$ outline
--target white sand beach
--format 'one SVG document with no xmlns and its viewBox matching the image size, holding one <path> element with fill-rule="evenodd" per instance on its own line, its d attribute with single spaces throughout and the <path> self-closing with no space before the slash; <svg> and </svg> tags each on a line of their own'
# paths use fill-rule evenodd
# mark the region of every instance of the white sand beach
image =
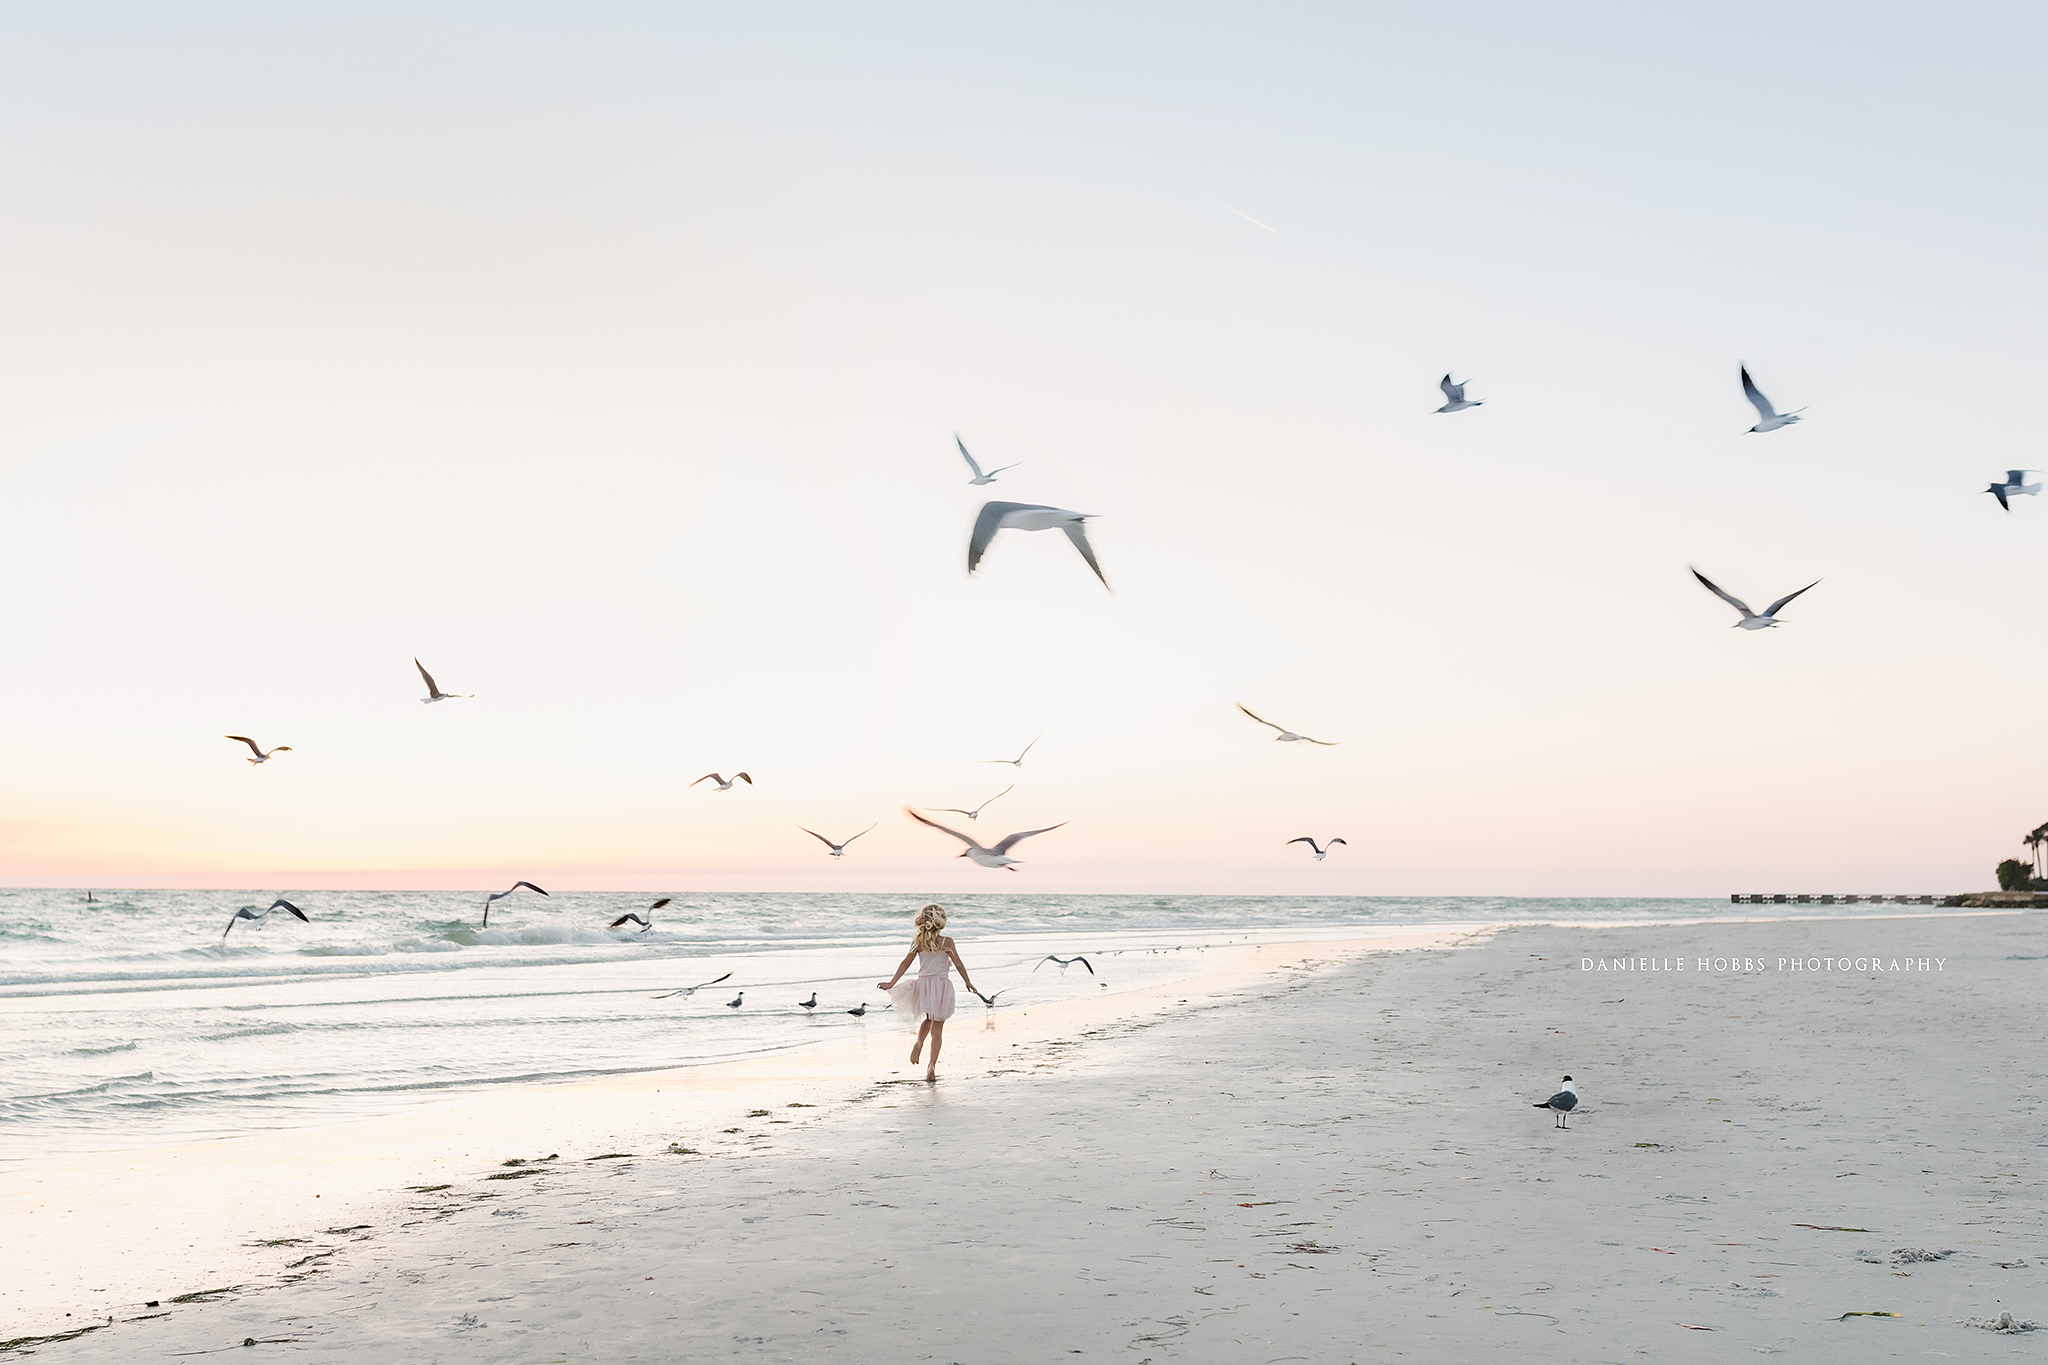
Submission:
<svg viewBox="0 0 2048 1365">
<path fill-rule="evenodd" d="M 234 1348 L 247 1359 L 310 1355 L 357 1361 L 867 1360 L 1208 1362 L 1533 1357 L 1554 1361 L 2038 1357 L 2044 1336 L 1966 1325 L 1973 1320 L 2048 1321 L 2048 1250 L 2039 1183 L 2045 1067 L 2042 920 L 2029 914 L 1625 927 L 1524 927 L 1397 953 L 1294 951 L 1202 992 L 1036 1020 L 961 1012 L 940 1085 L 912 1080 L 905 1059 L 869 1057 L 867 1078 L 790 1071 L 781 1090 L 732 1122 L 668 1120 L 610 1156 L 618 1111 L 555 1112 L 545 1124 L 467 1132 L 472 1163 L 440 1189 L 411 1192 L 383 1216 L 267 1227 L 267 1273 L 237 1292 L 172 1303 L 216 1283 L 123 1283 L 119 1247 L 97 1243 L 89 1225 L 36 1232 L 38 1253 L 109 1271 L 90 1311 L 113 1326 L 27 1350 L 47 1361 L 124 1361 Z M 1566 1131 L 1533 1107 L 1569 1072 L 1584 1099 Z M 211 1221 L 220 1186 L 200 1182 L 183 1217 Z M 1847 955 L 1848 966 L 1792 971 L 1789 963 Z M 1640 970 L 1586 971 L 1586 960 L 1635 960 Z"/>
</svg>

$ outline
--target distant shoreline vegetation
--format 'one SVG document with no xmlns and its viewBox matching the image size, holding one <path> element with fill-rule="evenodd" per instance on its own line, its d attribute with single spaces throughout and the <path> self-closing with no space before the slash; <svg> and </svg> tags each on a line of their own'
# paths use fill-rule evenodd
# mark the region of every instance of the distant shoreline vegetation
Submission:
<svg viewBox="0 0 2048 1365">
<path fill-rule="evenodd" d="M 2044 849 L 2048 849 L 2048 822 L 2032 829 L 2021 841 L 2030 854 L 2030 860 L 2008 858 L 1997 865 L 1996 874 L 2000 889 L 2006 891 L 2048 891 L 2048 878 L 2044 878 L 2042 864 Z"/>
</svg>

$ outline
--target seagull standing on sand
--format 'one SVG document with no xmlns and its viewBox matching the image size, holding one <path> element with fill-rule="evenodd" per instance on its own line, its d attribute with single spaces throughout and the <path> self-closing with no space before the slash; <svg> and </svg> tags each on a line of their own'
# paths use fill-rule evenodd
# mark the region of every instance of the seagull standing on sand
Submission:
<svg viewBox="0 0 2048 1365">
<path fill-rule="evenodd" d="M 1994 483 L 1988 486 L 1985 491 L 1994 495 L 2002 508 L 2010 512 L 2008 497 L 2016 495 L 2037 495 L 2040 491 L 2041 483 L 2027 484 L 2024 480 L 2024 474 L 2035 470 L 2008 470 L 2003 484 Z"/>
<path fill-rule="evenodd" d="M 1026 745 L 1017 758 L 1010 760 L 977 760 L 975 762 L 993 764 L 1008 764 L 1015 767 L 1021 767 L 1024 758 L 1030 750 L 1042 737 L 1042 733 L 1038 736 L 1034 737 L 1033 741 Z M 989 802 L 984 802 L 984 807 Z M 1005 788 L 1007 792 L 1011 788 Z M 980 808 L 978 806 L 977 813 Z M 969 817 L 974 819 L 974 816 Z M 992 800 L 997 798 L 990 798 Z"/>
<path fill-rule="evenodd" d="M 979 814 L 986 806 L 1015 788 L 1013 784 L 994 796 L 989 798 L 972 810 L 957 808 L 925 808 L 942 813 L 959 813 L 972 820 L 977 819 Z M 1010 762 L 1006 760 L 976 760 L 980 762 Z M 1021 754 L 1016 764 L 1021 765 Z"/>
<path fill-rule="evenodd" d="M 738 772 L 728 779 L 713 771 L 694 781 L 688 786 L 693 787 L 706 780 L 716 781 L 716 790 L 722 792 L 732 790 L 735 782 L 744 781 L 750 786 L 754 783 L 747 772 Z"/>
<path fill-rule="evenodd" d="M 726 1003 L 726 1007 L 737 1010 L 742 1007 L 744 992 L 742 991 L 731 1001 Z"/>
<path fill-rule="evenodd" d="M 808 1011 L 814 1010 L 817 1004 L 817 994 L 815 990 L 807 1001 L 801 1002 L 797 1002 L 800 1007 Z"/>
<path fill-rule="evenodd" d="M 836 844 L 823 836 L 802 826 L 796 827 L 827 845 L 830 857 L 839 858 L 844 856 L 845 849 L 852 842 L 873 829 L 875 825 L 871 826 L 845 841 Z"/>
<path fill-rule="evenodd" d="M 653 916 L 655 912 L 671 903 L 671 898 L 663 898 L 653 903 L 644 913 L 626 913 L 613 921 L 606 927 L 617 930 L 629 922 L 640 924 L 642 933 L 652 930 Z"/>
<path fill-rule="evenodd" d="M 1748 430 L 1752 433 L 1761 433 L 1776 430 L 1801 420 L 1797 414 L 1804 411 L 1804 407 L 1785 414 L 1777 413 L 1770 402 L 1755 386 L 1744 365 L 1740 372 L 1741 382 L 1745 397 L 1756 408 L 1760 419 L 1758 423 Z"/>
<path fill-rule="evenodd" d="M 846 1011 L 847 1014 L 857 1018 L 863 1017 L 868 1010 L 867 1002 L 863 1002 L 860 1006 L 854 1009 Z"/>
<path fill-rule="evenodd" d="M 962 457 L 967 464 L 973 476 L 969 481 L 970 486 L 986 485 L 995 481 L 995 476 L 1009 468 L 1017 467 L 1017 463 L 1008 466 L 1004 466 L 984 472 L 968 451 L 958 434 L 956 432 L 956 444 Z"/>
<path fill-rule="evenodd" d="M 488 927 L 488 916 L 492 902 L 512 894 L 522 887 L 533 891 L 544 896 L 549 894 L 533 883 L 523 880 L 515 882 L 513 886 L 502 892 L 489 894 L 484 902 L 483 927 Z"/>
<path fill-rule="evenodd" d="M 1348 844 L 1342 837 L 1335 837 L 1328 840 L 1326 844 L 1319 846 L 1312 837 L 1303 836 L 1287 841 L 1290 845 L 1297 842 L 1304 842 L 1309 844 L 1317 862 L 1324 860 L 1331 848 L 1339 844 Z"/>
<path fill-rule="evenodd" d="M 993 848 L 985 847 L 968 836 L 925 818 L 906 807 L 904 812 L 919 823 L 946 833 L 966 844 L 966 849 L 958 856 L 967 857 L 982 867 L 1015 870 L 1015 864 L 1021 861 L 1007 857 L 1009 850 L 1024 839 L 1062 827 L 1066 822 L 1050 827 L 1013 833 L 998 841 Z"/>
<path fill-rule="evenodd" d="M 1482 405 L 1484 400 L 1466 400 L 1465 395 L 1465 387 L 1471 380 L 1455 384 L 1448 372 L 1440 382 L 1439 386 L 1446 400 L 1444 405 L 1434 411 L 1438 413 L 1450 413 Z"/>
<path fill-rule="evenodd" d="M 968 572 L 974 572 L 997 531 L 1004 529 L 1035 531 L 1057 528 L 1062 530 L 1104 586 L 1109 587 L 1088 541 L 1084 524 L 1092 515 L 1046 506 L 991 501 L 983 506 L 973 527 L 968 554 Z"/>
<path fill-rule="evenodd" d="M 275 753 L 291 751 L 291 746 L 278 745 L 267 751 L 262 750 L 253 739 L 245 736 L 227 735 L 223 737 L 246 744 L 255 756 L 247 760 L 252 764 L 263 764 Z"/>
<path fill-rule="evenodd" d="M 429 690 L 429 696 L 421 699 L 423 704 L 430 704 L 444 700 L 473 697 L 474 694 L 448 694 L 440 691 L 432 676 L 415 657 L 415 665 Z"/>
<path fill-rule="evenodd" d="M 1774 627 L 1780 624 L 1775 618 L 1777 612 L 1795 598 L 1816 585 L 1820 580 L 1775 601 L 1760 615 L 1755 613 L 1741 600 L 1724 591 L 1695 568 L 1691 570 L 1700 583 L 1739 612 L 1742 618 L 1734 625 L 1745 630 L 1757 630 Z"/>
<path fill-rule="evenodd" d="M 223 933 L 224 942 L 238 921 L 248 920 L 260 928 L 274 911 L 283 908 L 302 922 L 311 923 L 308 918 L 298 907 L 281 898 L 274 901 L 271 906 L 260 912 L 248 907 L 241 908 L 231 917 Z"/>
<path fill-rule="evenodd" d="M 1536 1103 L 1531 1107 L 1551 1110 L 1556 1117 L 1555 1127 L 1568 1128 L 1566 1117 L 1577 1105 L 1578 1099 L 1572 1077 L 1567 1074 L 1563 1079 L 1563 1088 L 1544 1102 Z"/>
<path fill-rule="evenodd" d="M 1279 731 L 1275 742 L 1303 742 L 1330 747 L 1342 743 L 1321 741 L 1305 735 L 1295 733 L 1262 718 L 1251 712 L 1241 703 L 1237 703 L 1238 709 L 1250 718 L 1261 724 Z"/>
<path fill-rule="evenodd" d="M 678 996 L 687 997 L 699 990 L 714 984 L 718 984 L 729 978 L 733 974 L 729 972 L 721 977 L 689 987 L 651 997 L 653 999 L 664 999 Z"/>
<path fill-rule="evenodd" d="M 1046 962 L 1052 962 L 1058 965 L 1063 972 L 1071 965 L 1077 963 L 1085 967 L 1091 976 L 1095 975 L 1092 966 L 1086 957 L 1078 955 L 1072 958 L 1062 958 L 1052 955 L 1048 955 L 1033 967 L 1034 972 Z"/>
</svg>

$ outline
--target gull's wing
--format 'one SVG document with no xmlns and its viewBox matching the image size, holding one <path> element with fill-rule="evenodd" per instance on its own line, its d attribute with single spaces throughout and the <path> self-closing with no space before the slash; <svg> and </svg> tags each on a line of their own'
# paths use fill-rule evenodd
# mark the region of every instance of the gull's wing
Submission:
<svg viewBox="0 0 2048 1365">
<path fill-rule="evenodd" d="M 692 987 L 691 990 L 700 989 L 712 984 L 718 984 L 729 978 L 733 974 L 729 972 L 721 977 Z"/>
<path fill-rule="evenodd" d="M 297 907 L 285 899 L 279 898 L 266 910 L 266 914 L 282 907 L 303 922 L 310 923 L 309 918 Z"/>
<path fill-rule="evenodd" d="M 1005 471 L 1010 468 L 1018 467 L 1023 462 L 1016 462 L 1012 464 L 1013 465 L 997 467 L 988 471 L 988 477 L 993 478 L 994 475 Z"/>
<path fill-rule="evenodd" d="M 1081 520 L 1063 524 L 1062 528 L 1070 541 L 1079 552 L 1104 586 L 1108 588 L 1106 579 L 1095 557 L 1086 535 L 1085 525 Z"/>
<path fill-rule="evenodd" d="M 966 814 L 975 819 L 978 815 L 979 807 L 974 811 L 970 811 L 960 808 L 924 808 L 941 813 L 955 813 Z"/>
<path fill-rule="evenodd" d="M 988 799 L 975 809 L 975 813 L 978 815 L 979 811 L 984 810 L 987 804 L 992 804 L 994 800 L 999 799 L 1014 789 L 1014 783 L 1005 788 L 1004 792 L 999 793 L 995 796 Z M 963 811 L 958 813 L 968 813 Z M 1032 741 L 1035 745 L 1036 740 Z"/>
<path fill-rule="evenodd" d="M 1770 403 L 1754 384 L 1744 365 L 1740 371 L 1742 385 L 1745 396 L 1758 412 L 1761 420 L 1770 420 L 1778 416 Z"/>
<path fill-rule="evenodd" d="M 1987 487 L 1986 491 L 1993 494 L 2003 509 L 2010 511 L 2009 502 L 2007 496 L 2007 485 L 2000 485 L 1994 484 Z"/>
<path fill-rule="evenodd" d="M 1261 724 L 1272 728 L 1281 733 L 1288 733 L 1284 728 L 1257 716 L 1241 703 L 1237 703 L 1238 709 L 1252 719 Z"/>
<path fill-rule="evenodd" d="M 1816 582 L 1785 596 L 1772 603 L 1763 615 L 1768 618 L 1774 616 L 1778 611 L 1795 598 L 1822 580 L 1816 580 Z"/>
<path fill-rule="evenodd" d="M 1086 957 L 1078 955 L 1069 961 L 1085 966 L 1091 976 L 1095 974 L 1091 965 Z"/>
<path fill-rule="evenodd" d="M 1019 758 L 1017 762 L 1021 763 L 1022 760 L 1042 737 L 1042 733 L 1038 736 L 1034 737 L 1034 740 L 1027 744 L 1024 750 L 1020 752 Z"/>
<path fill-rule="evenodd" d="M 971 848 L 982 848 L 975 840 L 957 831 L 925 818 L 909 808 L 905 808 L 905 813 L 920 823 L 946 833 L 959 840 Z"/>
<path fill-rule="evenodd" d="M 1299 735 L 1298 738 L 1314 744 L 1326 747 L 1333 747 L 1342 743 L 1341 741 L 1323 741 L 1304 735 Z"/>
<path fill-rule="evenodd" d="M 522 887 L 532 890 L 539 894 L 548 895 L 543 889 L 530 882 L 521 880 L 515 883 L 511 890 L 516 890 Z"/>
<path fill-rule="evenodd" d="M 1313 837 L 1302 836 L 1286 841 L 1287 846 L 1297 842 L 1309 842 L 1313 850 L 1316 846 Z"/>
<path fill-rule="evenodd" d="M 244 736 L 226 735 L 226 738 L 244 743 L 259 757 L 263 757 L 263 752 L 252 738 Z"/>
<path fill-rule="evenodd" d="M 1451 375 L 1447 373 L 1440 382 L 1440 389 L 1448 402 L 1462 401 L 1463 395 L 1463 385 L 1453 383 Z"/>
<path fill-rule="evenodd" d="M 1003 517 L 1009 513 L 1030 506 L 1024 504 L 991 501 L 985 504 L 978 515 L 972 531 L 968 555 L 968 570 L 970 574 L 975 571 Z"/>
<path fill-rule="evenodd" d="M 653 903 L 649 908 L 649 912 L 660 909 L 671 903 L 671 898 L 663 898 Z"/>
<path fill-rule="evenodd" d="M 968 451 L 960 437 L 956 434 L 956 443 L 963 458 L 972 472 L 973 476 L 978 479 L 984 477 L 981 468 Z"/>
<path fill-rule="evenodd" d="M 1735 608 L 1746 619 L 1754 615 L 1746 603 L 1723 590 L 1699 572 L 1695 567 L 1690 570 L 1698 581 L 1719 598 Z"/>
<path fill-rule="evenodd" d="M 688 785 L 693 787 L 705 780 L 717 780 L 723 783 L 723 778 L 719 775 L 715 773 L 708 773 Z"/>
<path fill-rule="evenodd" d="M 837 849 L 843 847 L 843 845 L 835 845 L 823 836 L 818 834 L 814 831 L 810 831 L 807 827 L 797 826 L 803 832 L 810 834 L 828 847 L 828 849 Z"/>
<path fill-rule="evenodd" d="M 1329 843 L 1331 847 L 1337 844 L 1348 844 L 1347 841 L 1340 837 L 1330 839 Z"/>
<path fill-rule="evenodd" d="M 2008 470 L 2006 482 L 2008 486 L 2023 486 L 2024 482 L 2023 476 L 2026 470 Z"/>
<path fill-rule="evenodd" d="M 607 927 L 612 930 L 618 928 L 629 922 L 643 922 L 637 914 L 628 913 L 612 921 Z"/>
<path fill-rule="evenodd" d="M 999 855 L 1006 855 L 1008 850 L 1022 840 L 1063 826 L 1067 821 L 1057 825 L 1040 829 L 1013 833 L 1005 837 L 994 846 L 993 851 Z"/>
<path fill-rule="evenodd" d="M 225 941 L 231 931 L 234 924 L 240 919 L 246 917 L 243 911 L 239 910 L 231 916 L 223 933 L 223 940 Z"/>
<path fill-rule="evenodd" d="M 871 826 L 846 840 L 840 847 L 843 848 L 849 845 L 855 840 L 867 833 L 872 831 L 878 825 L 878 821 L 877 824 Z"/>
<path fill-rule="evenodd" d="M 415 665 L 429 689 L 430 695 L 439 694 L 439 690 L 431 674 L 415 659 Z"/>
<path fill-rule="evenodd" d="M 743 771 L 735 774 L 735 780 L 743 780 L 749 785 L 753 785 L 753 781 L 748 773 Z"/>
</svg>

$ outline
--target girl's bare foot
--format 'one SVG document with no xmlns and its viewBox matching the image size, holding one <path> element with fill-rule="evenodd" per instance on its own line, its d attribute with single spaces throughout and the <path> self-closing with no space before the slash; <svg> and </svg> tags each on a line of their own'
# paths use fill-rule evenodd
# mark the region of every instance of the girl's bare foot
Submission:
<svg viewBox="0 0 2048 1365">
<path fill-rule="evenodd" d="M 922 1048 L 921 1042 L 912 1049 L 909 1059 L 913 1065 L 919 1062 Z"/>
<path fill-rule="evenodd" d="M 936 1076 L 935 1069 L 928 1071 L 925 1079 L 929 1082 L 935 1082 L 937 1078 Z"/>
</svg>

